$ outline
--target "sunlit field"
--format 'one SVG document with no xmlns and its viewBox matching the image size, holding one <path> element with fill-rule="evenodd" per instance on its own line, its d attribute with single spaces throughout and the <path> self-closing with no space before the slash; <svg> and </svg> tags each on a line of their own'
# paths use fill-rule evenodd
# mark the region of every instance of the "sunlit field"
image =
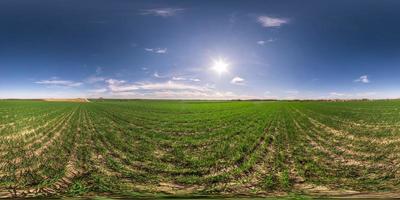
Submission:
<svg viewBox="0 0 400 200">
<path fill-rule="evenodd" d="M 286 101 L 176 101 L 126 100 L 91 100 L 87 102 L 8 101 L 0 101 L 0 197 L 51 196 L 82 196 L 94 194 L 140 196 L 172 195 L 177 196 L 237 196 L 242 194 L 260 196 L 297 194 L 314 195 L 344 195 L 362 192 L 395 192 L 399 189 L 400 171 L 400 101 L 393 100 L 385 101 L 312 102 Z"/>
</svg>

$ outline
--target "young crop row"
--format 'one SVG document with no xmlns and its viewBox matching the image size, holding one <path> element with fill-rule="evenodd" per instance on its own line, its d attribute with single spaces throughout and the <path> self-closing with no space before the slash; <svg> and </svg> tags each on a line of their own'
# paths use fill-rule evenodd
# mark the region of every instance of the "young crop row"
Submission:
<svg viewBox="0 0 400 200">
<path fill-rule="evenodd" d="M 399 113 L 400 103 L 396 101 L 350 102 L 266 102 L 236 101 L 107 101 L 85 103 L 40 102 L 26 101 L 5 101 L 0 103 L 0 195 L 7 197 L 51 196 L 60 195 L 83 195 L 89 192 L 100 192 L 129 195 L 164 194 L 238 194 L 261 195 L 290 192 L 302 192 L 311 193 L 322 190 L 328 192 L 345 190 L 366 191 L 397 190 L 400 179 L 400 158 Z"/>
</svg>

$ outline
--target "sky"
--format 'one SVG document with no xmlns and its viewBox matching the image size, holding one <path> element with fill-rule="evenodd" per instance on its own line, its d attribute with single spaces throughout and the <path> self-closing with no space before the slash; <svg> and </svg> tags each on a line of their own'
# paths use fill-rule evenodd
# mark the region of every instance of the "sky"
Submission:
<svg viewBox="0 0 400 200">
<path fill-rule="evenodd" d="M 124 98 L 165 99 L 244 99 L 259 98 L 272 99 L 371 98 L 400 98 L 400 0 L 355 0 L 281 1 L 256 0 L 248 1 L 228 0 L 175 1 L 105 0 L 0 0 L 0 98 Z"/>
</svg>

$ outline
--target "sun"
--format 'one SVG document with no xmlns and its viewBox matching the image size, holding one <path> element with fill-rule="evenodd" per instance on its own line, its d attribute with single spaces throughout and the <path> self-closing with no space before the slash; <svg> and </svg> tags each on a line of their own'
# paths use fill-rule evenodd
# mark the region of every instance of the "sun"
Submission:
<svg viewBox="0 0 400 200">
<path fill-rule="evenodd" d="M 212 69 L 215 71 L 219 74 L 220 74 L 224 73 L 228 71 L 228 67 L 229 65 L 226 61 L 222 59 L 217 59 L 219 60 L 214 60 L 213 63 Z"/>
</svg>

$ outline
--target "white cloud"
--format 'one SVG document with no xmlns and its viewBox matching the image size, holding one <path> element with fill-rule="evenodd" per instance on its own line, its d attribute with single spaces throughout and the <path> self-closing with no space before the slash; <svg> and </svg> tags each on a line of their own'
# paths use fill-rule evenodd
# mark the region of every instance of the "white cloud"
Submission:
<svg viewBox="0 0 400 200">
<path fill-rule="evenodd" d="M 256 42 L 258 43 L 256 44 L 261 45 L 265 45 L 266 42 L 263 40 L 261 40 Z"/>
<path fill-rule="evenodd" d="M 288 19 L 282 18 L 277 18 L 266 16 L 259 16 L 257 19 L 260 24 L 264 27 L 280 27 L 280 26 L 289 22 Z"/>
<path fill-rule="evenodd" d="M 141 95 L 135 92 L 131 92 L 129 91 L 127 92 L 111 92 L 111 97 L 124 98 L 132 98 L 130 97 L 137 98 L 139 96 L 144 96 L 142 95 Z"/>
<path fill-rule="evenodd" d="M 172 77 L 172 80 L 177 81 L 183 81 L 188 80 L 186 78 L 182 77 L 174 77 L 176 76 Z"/>
<path fill-rule="evenodd" d="M 210 88 L 201 86 L 184 84 L 171 81 L 166 81 L 168 82 L 160 83 L 139 83 L 138 85 L 139 89 L 146 90 L 188 90 L 205 91 L 209 91 L 209 89 Z"/>
<path fill-rule="evenodd" d="M 157 71 L 153 73 L 153 76 L 156 78 L 166 78 L 169 76 L 161 75 L 160 75 Z"/>
<path fill-rule="evenodd" d="M 182 8 L 157 8 L 155 9 L 148 9 L 142 10 L 141 14 L 144 15 L 148 15 L 164 17 L 169 17 L 174 16 L 179 13 L 184 11 L 184 9 Z"/>
<path fill-rule="evenodd" d="M 155 54 L 156 53 L 162 54 L 167 53 L 167 48 L 162 48 L 164 49 L 158 48 L 155 50 Z"/>
<path fill-rule="evenodd" d="M 200 82 L 201 80 L 197 78 L 191 78 L 188 80 L 195 82 Z"/>
<path fill-rule="evenodd" d="M 234 93 L 229 91 L 225 92 L 214 91 L 208 92 L 192 91 L 188 91 L 184 90 L 184 91 L 165 90 L 163 91 L 156 91 L 151 93 L 141 94 L 136 94 L 136 96 L 140 96 L 141 98 L 145 98 L 166 99 L 204 99 L 215 100 L 234 99 L 255 99 L 258 97 L 247 95 L 238 95 Z"/>
<path fill-rule="evenodd" d="M 273 42 L 276 40 L 272 39 L 268 39 L 267 41 L 263 40 L 261 40 L 257 41 L 257 44 L 262 46 L 266 44 L 267 43 Z"/>
<path fill-rule="evenodd" d="M 275 39 L 269 39 L 267 40 L 261 40 L 257 41 L 257 44 L 262 46 L 266 44 L 271 42 L 275 42 Z"/>
<path fill-rule="evenodd" d="M 371 98 L 376 97 L 377 93 L 375 92 L 364 92 L 354 93 L 352 94 L 346 93 L 330 92 L 329 95 L 330 97 L 334 97 L 346 99 L 354 99 L 367 98 Z"/>
<path fill-rule="evenodd" d="M 161 83 L 140 83 L 142 82 L 137 83 L 129 84 L 122 80 L 121 80 L 110 79 L 106 81 L 108 84 L 109 89 L 114 92 L 122 92 L 140 90 L 188 90 L 207 91 L 207 87 L 202 87 L 193 85 L 189 85 L 180 83 L 172 82 L 174 81 L 169 81 Z"/>
<path fill-rule="evenodd" d="M 82 85 L 82 83 L 80 82 L 76 82 L 68 80 L 61 80 L 56 77 L 54 77 L 48 80 L 43 80 L 34 82 L 34 83 L 44 85 L 50 86 L 67 87 L 77 87 Z"/>
<path fill-rule="evenodd" d="M 231 80 L 231 84 L 240 85 L 244 85 L 245 83 L 245 79 L 244 79 L 240 77 L 237 76 L 235 77 Z"/>
<path fill-rule="evenodd" d="M 163 54 L 167 53 L 167 48 L 146 48 L 143 50 L 150 52 L 156 53 L 159 54 Z"/>
<path fill-rule="evenodd" d="M 242 99 L 257 98 L 253 96 L 243 95 L 237 95 L 231 92 L 227 91 L 224 92 L 216 90 L 213 86 L 207 84 L 205 85 L 190 84 L 186 83 L 182 83 L 171 81 L 155 83 L 151 82 L 144 82 L 128 83 L 122 80 L 108 79 L 106 82 L 111 95 L 128 98 L 153 98 L 176 99 Z"/>
<path fill-rule="evenodd" d="M 139 89 L 136 85 L 132 84 L 126 84 L 126 81 L 123 80 L 109 79 L 105 81 L 108 84 L 108 88 L 113 92 L 125 92 Z"/>
<path fill-rule="evenodd" d="M 200 82 L 200 79 L 196 78 L 191 78 L 181 77 L 173 76 L 172 79 L 174 81 L 187 81 Z"/>
<path fill-rule="evenodd" d="M 367 75 L 362 75 L 364 76 L 361 76 L 357 79 L 353 81 L 355 82 L 368 83 L 371 81 L 369 80 Z"/>
</svg>

